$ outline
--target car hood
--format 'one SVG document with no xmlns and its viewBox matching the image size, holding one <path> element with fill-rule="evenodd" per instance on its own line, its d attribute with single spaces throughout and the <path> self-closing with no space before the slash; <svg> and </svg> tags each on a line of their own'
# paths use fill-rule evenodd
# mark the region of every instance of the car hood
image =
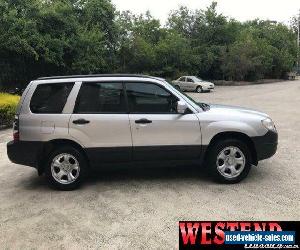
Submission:
<svg viewBox="0 0 300 250">
<path fill-rule="evenodd" d="M 241 118 L 245 116 L 254 116 L 259 117 L 263 119 L 270 117 L 265 113 L 255 110 L 237 106 L 224 105 L 216 104 L 211 104 L 209 105 L 210 107 L 209 112 L 221 114 L 227 116 L 237 116 Z"/>
</svg>

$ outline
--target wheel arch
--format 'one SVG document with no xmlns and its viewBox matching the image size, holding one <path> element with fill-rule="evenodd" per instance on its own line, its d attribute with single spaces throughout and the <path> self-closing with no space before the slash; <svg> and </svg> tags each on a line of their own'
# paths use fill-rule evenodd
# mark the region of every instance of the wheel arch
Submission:
<svg viewBox="0 0 300 250">
<path fill-rule="evenodd" d="M 88 158 L 86 153 L 82 146 L 78 143 L 72 140 L 68 139 L 54 139 L 44 143 L 39 156 L 38 159 L 38 174 L 41 175 L 44 173 L 45 164 L 47 163 L 48 158 L 49 154 L 59 147 L 68 146 L 70 146 L 80 151 L 85 158 L 88 166 L 90 165 L 89 162 L 89 158 Z"/>
<path fill-rule="evenodd" d="M 227 132 L 221 132 L 213 136 L 205 152 L 205 160 L 210 148 L 217 142 L 226 139 L 231 138 L 239 140 L 245 143 L 248 147 L 251 153 L 252 160 L 252 164 L 255 165 L 259 164 L 258 163 L 257 154 L 254 143 L 251 138 L 247 135 L 241 132 L 229 131 L 225 131 Z"/>
</svg>

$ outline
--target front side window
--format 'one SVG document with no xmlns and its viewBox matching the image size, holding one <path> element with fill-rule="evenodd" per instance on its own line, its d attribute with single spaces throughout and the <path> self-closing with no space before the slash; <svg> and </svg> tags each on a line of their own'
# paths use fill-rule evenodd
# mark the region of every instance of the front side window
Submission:
<svg viewBox="0 0 300 250">
<path fill-rule="evenodd" d="M 36 88 L 30 102 L 30 108 L 31 112 L 35 113 L 48 114 L 57 114 L 62 113 L 65 104 L 74 84 L 75 83 L 52 83 L 50 84 L 39 84 Z"/>
<path fill-rule="evenodd" d="M 127 110 L 124 96 L 124 92 L 122 83 L 82 83 L 82 85 L 76 102 L 75 113 L 126 113 Z"/>
<path fill-rule="evenodd" d="M 179 77 L 179 81 L 185 82 L 183 81 L 185 81 L 185 77 L 181 77 L 180 79 Z"/>
<path fill-rule="evenodd" d="M 193 79 L 189 78 L 187 78 L 187 82 L 194 82 Z"/>
<path fill-rule="evenodd" d="M 177 105 L 178 98 L 174 96 L 169 92 L 162 87 L 155 84 L 149 83 L 126 83 L 126 89 L 129 107 L 130 112 L 133 113 L 159 114 L 160 113 L 177 113 L 176 105 Z"/>
</svg>

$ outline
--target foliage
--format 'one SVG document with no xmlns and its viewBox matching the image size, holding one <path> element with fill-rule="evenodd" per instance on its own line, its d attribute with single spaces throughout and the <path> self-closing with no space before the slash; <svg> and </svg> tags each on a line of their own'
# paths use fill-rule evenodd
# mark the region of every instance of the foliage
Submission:
<svg viewBox="0 0 300 250">
<path fill-rule="evenodd" d="M 5 125 L 12 125 L 15 113 L 20 97 L 16 95 L 13 95 L 5 93 L 0 93 L 0 126 Z"/>
<path fill-rule="evenodd" d="M 260 20 L 251 21 L 242 23 L 228 18 L 217 12 L 217 5 L 215 1 L 206 9 L 193 11 L 185 7 L 181 7 L 171 12 L 166 26 L 162 26 L 158 20 L 152 17 L 149 12 L 141 15 L 134 15 L 130 11 L 118 12 L 109 0 L 0 0 L 0 85 L 10 85 L 19 82 L 22 88 L 32 79 L 40 76 L 55 75 L 122 72 L 131 73 L 146 73 L 171 78 L 184 74 L 192 74 L 211 79 L 242 80 L 254 80 L 267 77 L 279 78 L 292 69 L 296 62 L 297 54 L 296 37 L 295 30 L 289 28 L 283 24 Z"/>
</svg>

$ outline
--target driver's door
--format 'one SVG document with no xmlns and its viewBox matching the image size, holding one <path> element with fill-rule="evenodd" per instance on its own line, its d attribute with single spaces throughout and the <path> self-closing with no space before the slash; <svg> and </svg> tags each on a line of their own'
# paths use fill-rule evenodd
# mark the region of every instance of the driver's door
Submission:
<svg viewBox="0 0 300 250">
<path fill-rule="evenodd" d="M 191 91 L 191 90 L 195 90 L 195 84 L 193 79 L 188 77 L 186 79 L 186 88 Z"/>
<path fill-rule="evenodd" d="M 196 115 L 191 112 L 188 114 L 177 114 L 177 104 L 178 98 L 163 87 L 155 83 L 144 82 L 132 83 L 127 82 L 126 88 L 129 110 L 129 118 L 131 127 L 133 148 L 133 158 L 135 161 L 168 160 L 181 160 L 196 159 L 200 158 L 201 152 L 201 133 L 199 121 Z"/>
</svg>

